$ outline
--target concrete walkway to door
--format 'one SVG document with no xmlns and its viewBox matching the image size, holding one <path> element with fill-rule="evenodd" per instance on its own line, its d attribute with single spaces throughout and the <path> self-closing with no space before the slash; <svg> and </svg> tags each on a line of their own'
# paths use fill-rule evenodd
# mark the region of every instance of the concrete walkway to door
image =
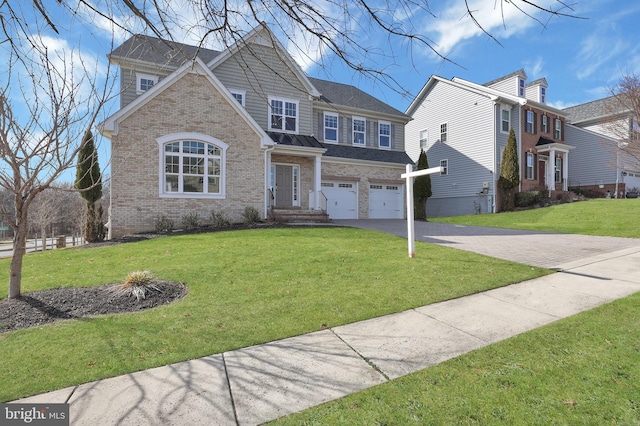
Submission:
<svg viewBox="0 0 640 426">
<path fill-rule="evenodd" d="M 415 221 L 415 240 L 446 246 L 530 265 L 554 269 L 569 262 L 633 247 L 640 247 L 640 239 L 566 234 L 510 229 L 455 225 L 432 222 Z M 407 238 L 407 221 L 391 219 L 370 219 L 366 220 L 333 220 L 334 225 L 347 226 L 380 231 Z M 419 257 L 419 248 L 415 251 Z"/>
</svg>

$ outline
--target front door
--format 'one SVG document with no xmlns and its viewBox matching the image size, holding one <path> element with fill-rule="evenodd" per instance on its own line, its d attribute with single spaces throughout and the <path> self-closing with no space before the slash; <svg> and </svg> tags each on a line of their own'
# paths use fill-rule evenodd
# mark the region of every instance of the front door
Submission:
<svg viewBox="0 0 640 426">
<path fill-rule="evenodd" d="M 275 181 L 275 203 L 276 207 L 291 207 L 293 204 L 293 182 L 292 178 L 293 172 L 293 166 L 287 165 L 276 165 Z"/>
<path fill-rule="evenodd" d="M 545 161 L 539 161 L 538 171 L 538 175 L 539 189 L 544 191 L 547 185 L 546 181 L 547 175 L 547 162 Z"/>
</svg>

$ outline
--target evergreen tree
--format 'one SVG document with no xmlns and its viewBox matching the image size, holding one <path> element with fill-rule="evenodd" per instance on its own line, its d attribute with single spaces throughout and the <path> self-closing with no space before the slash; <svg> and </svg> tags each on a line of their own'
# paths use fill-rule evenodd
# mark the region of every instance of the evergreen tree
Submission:
<svg viewBox="0 0 640 426">
<path fill-rule="evenodd" d="M 414 206 L 414 219 L 427 220 L 426 206 L 428 198 L 432 195 L 431 181 L 430 174 L 416 177 L 413 184 Z M 428 169 L 429 168 L 427 156 L 424 150 L 421 150 L 417 166 L 418 170 Z"/>
<path fill-rule="evenodd" d="M 95 204 L 102 198 L 102 184 L 100 168 L 98 160 L 98 156 L 91 130 L 87 130 L 83 139 L 81 148 L 79 152 L 76 173 L 75 187 L 86 202 L 86 219 L 84 229 L 84 236 L 87 242 L 92 242 L 101 241 L 104 237 L 104 225 L 102 219 L 103 212 L 101 205 L 97 212 Z"/>
<path fill-rule="evenodd" d="M 519 170 L 517 146 L 515 133 L 512 128 L 509 133 L 508 142 L 503 154 L 500 170 L 500 176 L 498 180 L 498 186 L 501 191 L 502 205 L 504 211 L 512 211 L 515 207 L 515 194 L 520 182 L 519 177 Z"/>
</svg>

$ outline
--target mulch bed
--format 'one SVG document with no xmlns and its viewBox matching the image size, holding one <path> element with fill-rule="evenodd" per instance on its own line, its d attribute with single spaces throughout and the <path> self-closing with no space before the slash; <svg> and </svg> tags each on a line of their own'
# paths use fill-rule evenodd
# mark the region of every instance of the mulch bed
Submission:
<svg viewBox="0 0 640 426">
<path fill-rule="evenodd" d="M 187 294 L 188 288 L 181 283 L 156 280 L 148 291 L 144 299 L 138 300 L 135 296 L 122 292 L 118 284 L 109 284 L 93 287 L 73 287 L 59 288 L 27 293 L 16 299 L 6 299 L 0 300 L 0 333 L 23 328 L 31 327 L 66 319 L 75 319 L 89 316 L 139 311 L 167 304 L 182 298 Z"/>
</svg>

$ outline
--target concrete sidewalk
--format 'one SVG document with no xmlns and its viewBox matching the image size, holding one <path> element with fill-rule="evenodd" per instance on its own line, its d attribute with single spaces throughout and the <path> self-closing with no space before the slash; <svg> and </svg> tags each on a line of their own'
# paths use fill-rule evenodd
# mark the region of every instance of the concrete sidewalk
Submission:
<svg viewBox="0 0 640 426">
<path fill-rule="evenodd" d="M 71 425 L 157 425 L 162 424 L 185 425 L 255 425 L 317 405 L 422 369 L 473 350 L 640 291 L 640 241 L 635 240 L 636 246 L 557 265 L 561 272 L 529 281 L 399 313 L 274 342 L 76 386 L 20 400 L 15 402 L 70 403 Z"/>
</svg>

